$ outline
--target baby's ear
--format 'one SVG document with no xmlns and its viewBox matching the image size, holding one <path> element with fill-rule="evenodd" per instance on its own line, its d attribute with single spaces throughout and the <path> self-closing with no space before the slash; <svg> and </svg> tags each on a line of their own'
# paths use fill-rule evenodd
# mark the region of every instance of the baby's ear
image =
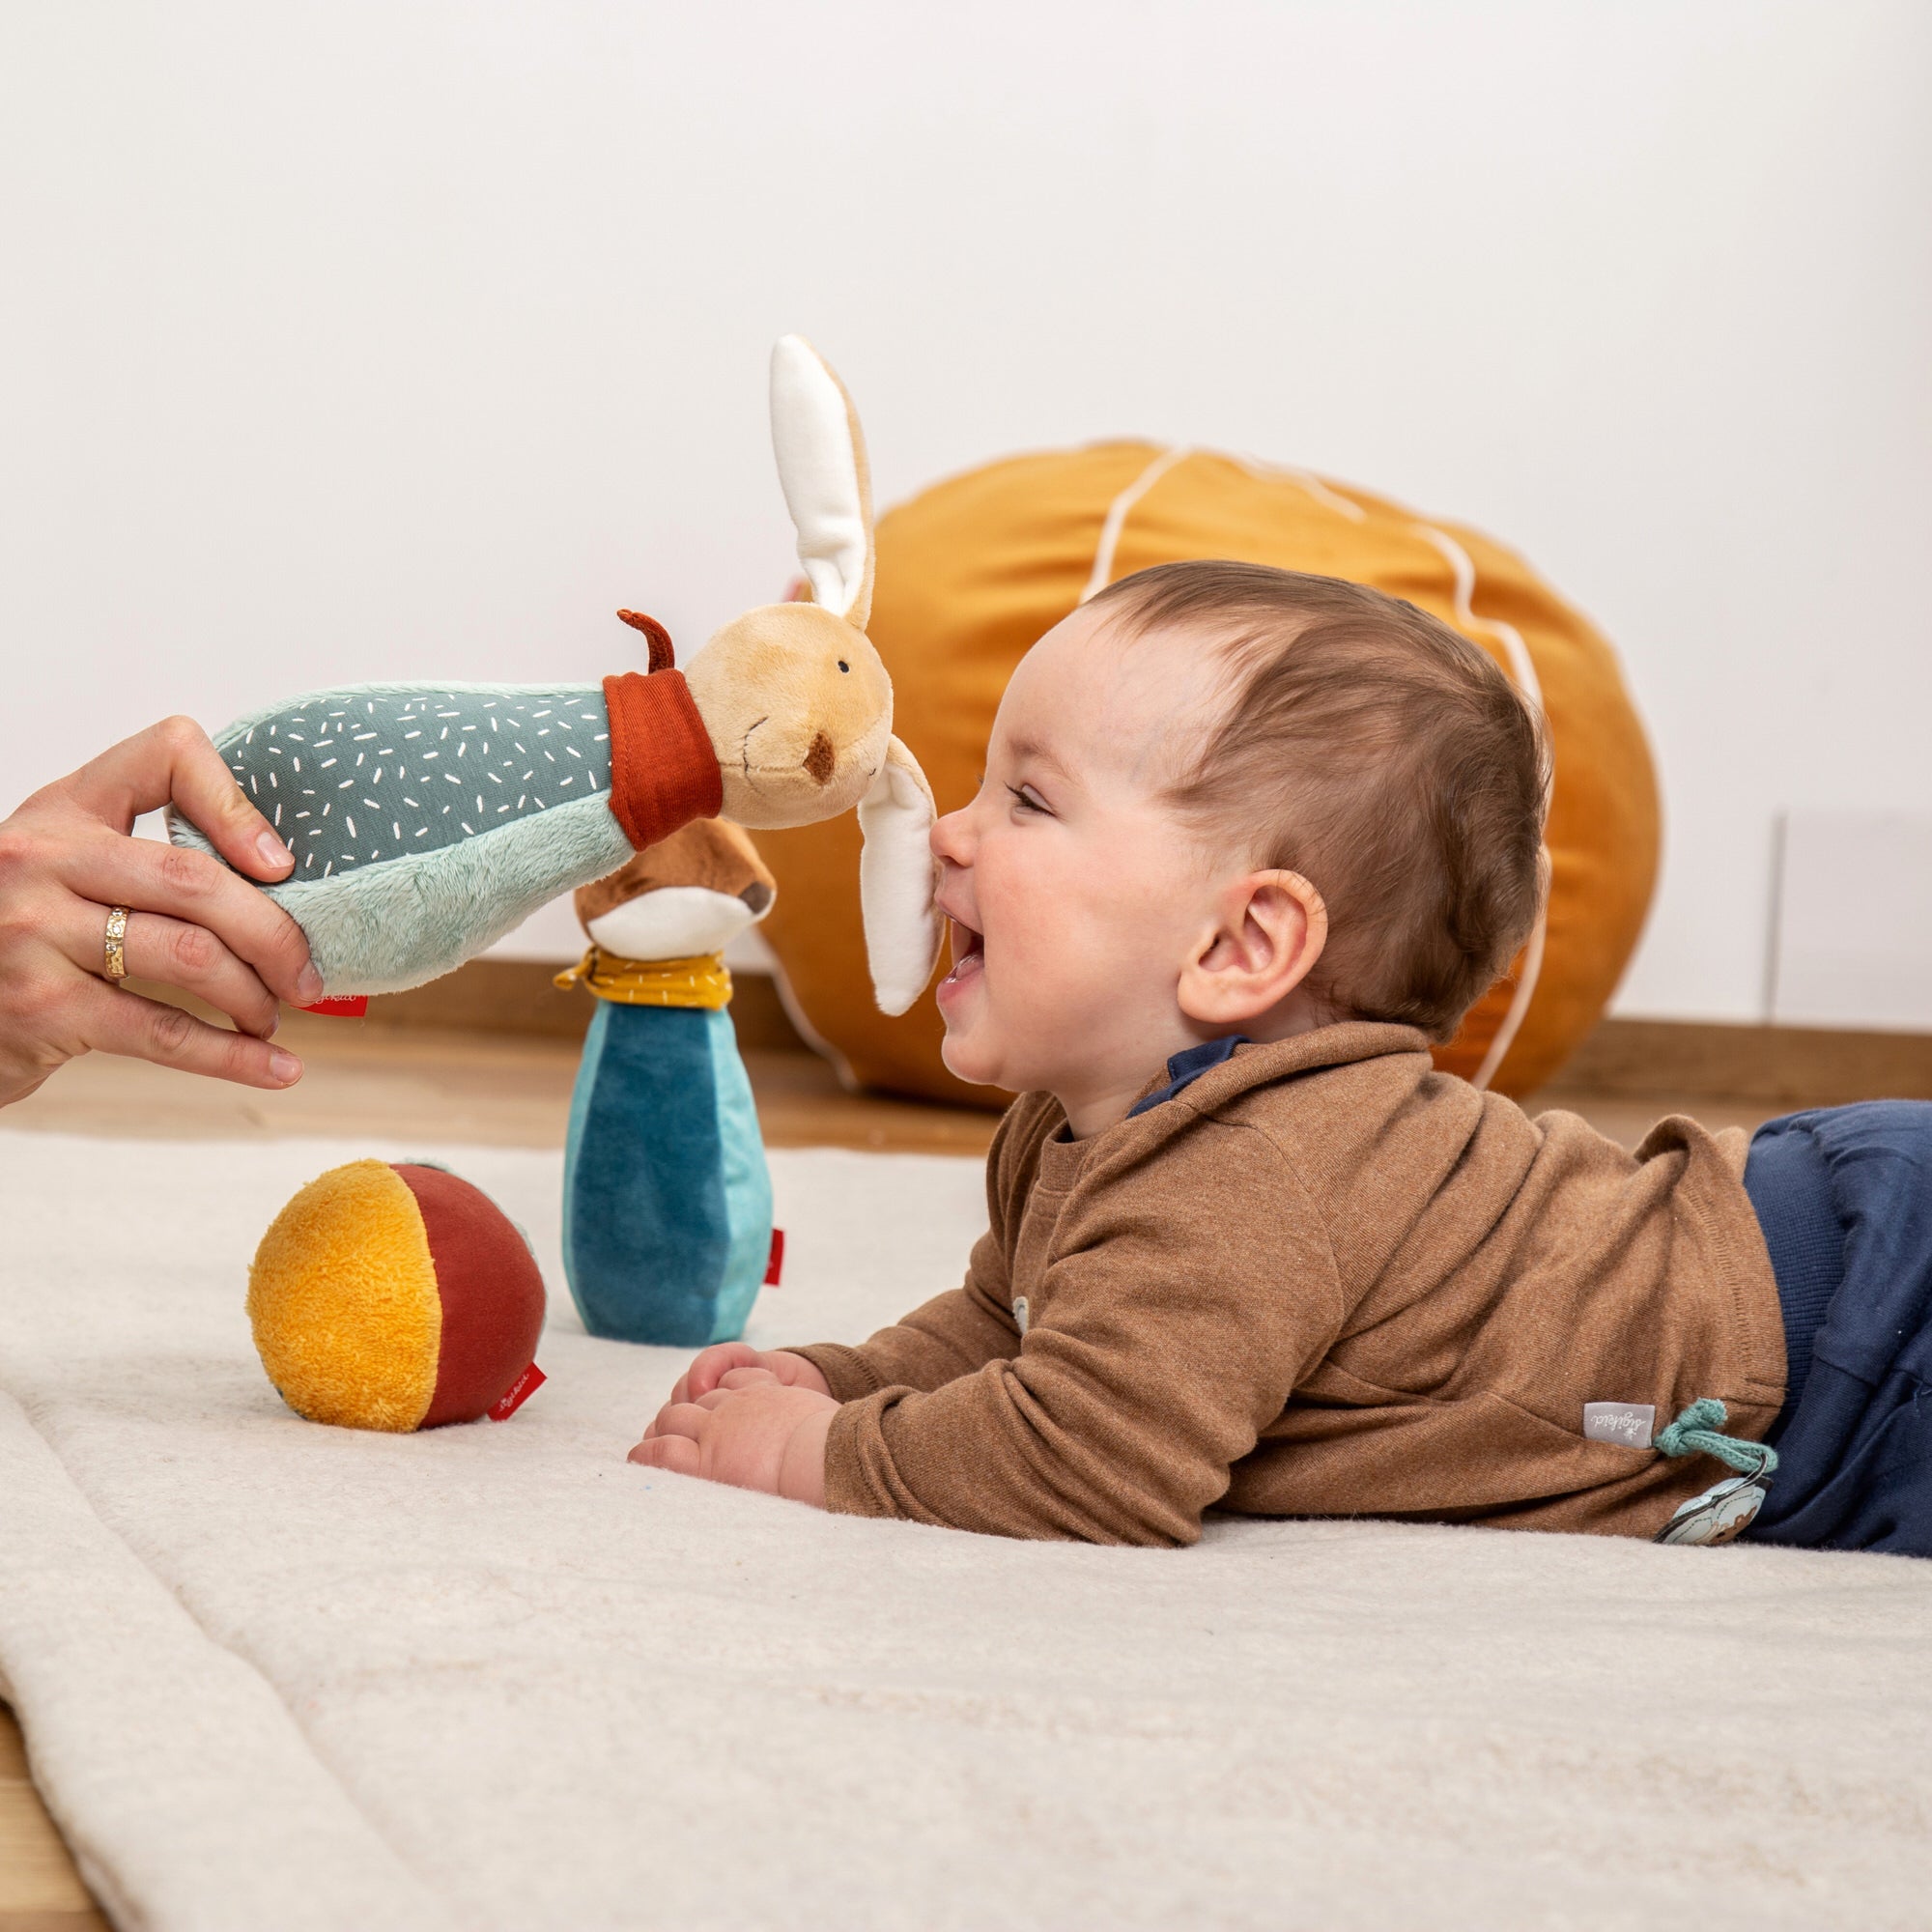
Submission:
<svg viewBox="0 0 1932 1932">
<path fill-rule="evenodd" d="M 867 453 L 856 412 L 838 376 L 801 336 L 787 335 L 776 344 L 772 355 L 770 396 L 773 439 L 781 483 L 797 533 L 798 555 L 815 602 L 863 632 L 869 618 L 874 566 L 872 507 Z"/>
<path fill-rule="evenodd" d="M 894 1017 L 908 1010 L 922 994 L 938 960 L 944 926 L 934 902 L 940 869 L 929 845 L 936 810 L 930 787 L 913 753 L 895 737 L 892 737 L 878 776 L 857 808 L 864 838 L 860 870 L 861 900 L 869 969 L 879 1009 Z"/>
</svg>

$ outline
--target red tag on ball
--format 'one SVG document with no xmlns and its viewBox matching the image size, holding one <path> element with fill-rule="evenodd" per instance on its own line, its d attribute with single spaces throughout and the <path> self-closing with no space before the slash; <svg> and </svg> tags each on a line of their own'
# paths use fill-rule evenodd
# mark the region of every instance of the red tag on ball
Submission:
<svg viewBox="0 0 1932 1932">
<path fill-rule="evenodd" d="M 784 1235 L 782 1229 L 774 1229 L 769 1252 L 767 1268 L 763 1280 L 763 1286 L 780 1286 L 784 1249 Z"/>
<path fill-rule="evenodd" d="M 337 998 L 327 998 L 307 1006 L 299 1007 L 298 1010 L 326 1016 L 361 1017 L 367 1013 L 368 996 L 345 996 Z"/>
<path fill-rule="evenodd" d="M 533 1361 L 487 1412 L 489 1419 L 501 1422 L 511 1416 L 548 1378 Z"/>
</svg>

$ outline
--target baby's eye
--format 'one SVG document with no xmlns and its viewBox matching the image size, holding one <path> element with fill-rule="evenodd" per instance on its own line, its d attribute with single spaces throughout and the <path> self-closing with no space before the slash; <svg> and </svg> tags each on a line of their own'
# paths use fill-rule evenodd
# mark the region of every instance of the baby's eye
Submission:
<svg viewBox="0 0 1932 1932">
<path fill-rule="evenodd" d="M 1017 786 L 1009 784 L 1007 788 L 1018 808 L 1031 811 L 1045 813 L 1048 809 L 1043 801 L 1028 786 Z"/>
</svg>

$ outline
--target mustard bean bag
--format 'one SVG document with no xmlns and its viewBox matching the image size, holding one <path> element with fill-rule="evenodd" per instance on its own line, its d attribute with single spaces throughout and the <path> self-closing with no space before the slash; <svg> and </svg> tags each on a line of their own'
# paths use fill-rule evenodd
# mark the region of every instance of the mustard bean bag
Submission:
<svg viewBox="0 0 1932 1932">
<path fill-rule="evenodd" d="M 1004 460 L 937 485 L 881 518 L 876 528 L 876 585 L 869 633 L 895 689 L 895 729 L 919 755 L 943 812 L 970 797 L 1000 695 L 1019 656 L 1093 589 L 1153 563 L 1227 557 L 1363 582 L 1432 611 L 1482 646 L 1545 707 L 1552 743 L 1555 782 L 1547 837 L 1552 872 L 1546 919 L 1514 966 L 1436 1056 L 1442 1067 L 1514 1094 L 1530 1092 L 1551 1076 L 1600 1017 L 1641 930 L 1655 882 L 1661 821 L 1652 760 L 1610 645 L 1509 550 L 1466 527 L 1430 520 L 1353 486 L 1211 452 L 1123 441 Z M 860 1083 L 910 1094 L 999 1104 L 1001 1095 L 955 1081 L 939 1061 L 942 1023 L 929 998 L 897 1019 L 879 1013 L 867 989 L 857 890 L 858 828 L 849 817 L 758 836 L 781 889 L 767 930 L 803 1018 Z"/>
</svg>

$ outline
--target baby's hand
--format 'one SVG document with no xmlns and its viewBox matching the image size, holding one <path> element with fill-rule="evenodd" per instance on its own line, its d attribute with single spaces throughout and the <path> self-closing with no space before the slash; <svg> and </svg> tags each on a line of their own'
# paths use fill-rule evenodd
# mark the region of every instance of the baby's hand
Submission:
<svg viewBox="0 0 1932 1932">
<path fill-rule="evenodd" d="M 828 1395 L 801 1386 L 783 1384 L 764 1369 L 743 1366 L 728 1372 L 732 1386 L 715 1388 L 693 1403 L 672 1398 L 627 1457 L 630 1462 L 823 1506 L 825 1443 L 831 1420 L 840 1406 Z"/>
<path fill-rule="evenodd" d="M 805 1357 L 782 1350 L 762 1351 L 735 1342 L 711 1346 L 700 1352 L 675 1385 L 669 1401 L 673 1405 L 697 1402 L 718 1388 L 737 1386 L 730 1377 L 742 1370 L 762 1371 L 781 1384 L 806 1388 L 830 1396 L 829 1387 L 820 1372 Z"/>
</svg>

